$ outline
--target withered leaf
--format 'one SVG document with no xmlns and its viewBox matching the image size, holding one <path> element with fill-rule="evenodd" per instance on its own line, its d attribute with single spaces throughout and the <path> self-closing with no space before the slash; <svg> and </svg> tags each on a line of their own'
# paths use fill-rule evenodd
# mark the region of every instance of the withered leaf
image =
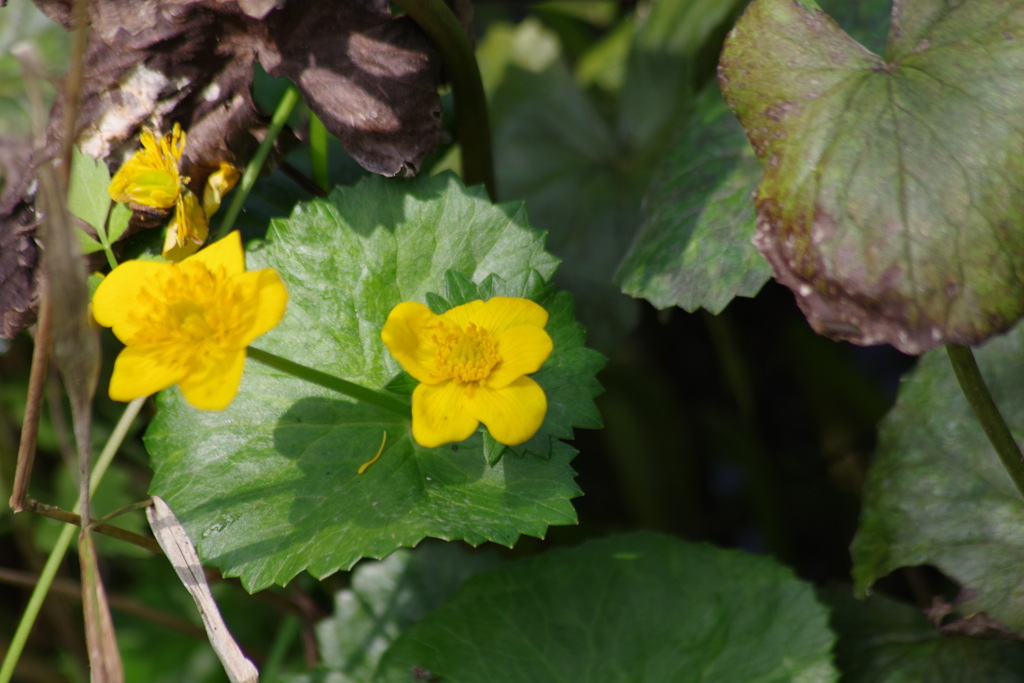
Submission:
<svg viewBox="0 0 1024 683">
<path fill-rule="evenodd" d="M 25 140 L 6 138 L 0 140 L 0 258 L 0 338 L 10 339 L 36 321 L 36 294 L 39 258 L 39 249 L 34 237 L 38 222 L 32 205 L 21 200 L 31 179 L 27 172 L 31 151 L 31 144 Z"/>
<path fill-rule="evenodd" d="M 1017 123 L 1024 114 L 1024 3 L 980 0 L 954 4 L 937 0 L 895 0 L 886 58 L 869 53 L 819 10 L 810 10 L 792 0 L 754 0 L 727 39 L 719 70 L 724 97 L 740 119 L 766 171 L 757 196 L 758 223 L 755 244 L 772 265 L 778 279 L 792 289 L 813 327 L 822 334 L 863 344 L 889 343 L 913 355 L 946 343 L 975 344 L 1010 327 L 1024 312 L 1024 193 L 1024 130 Z"/>
<path fill-rule="evenodd" d="M 368 170 L 388 176 L 416 174 L 421 160 L 437 146 L 440 138 L 441 105 L 437 90 L 440 79 L 440 60 L 425 36 L 409 17 L 390 18 L 387 2 L 299 2 L 269 16 L 267 42 L 260 54 L 261 63 L 270 75 L 291 77 L 313 111 L 319 116 L 327 129 L 341 140 L 348 152 Z"/>
<path fill-rule="evenodd" d="M 251 97 L 253 70 L 257 58 L 271 75 L 291 77 L 327 128 L 366 169 L 387 176 L 416 174 L 422 159 L 435 149 L 441 135 L 440 58 L 418 27 L 407 16 L 392 17 L 386 0 L 362 0 L 340 3 L 294 0 L 282 4 L 273 0 L 95 0 L 89 4 L 91 26 L 76 137 L 78 147 L 115 170 L 138 147 L 137 135 L 144 126 L 165 132 L 179 122 L 189 137 L 181 167 L 193 192 L 200 196 L 207 177 L 223 160 L 244 167 L 265 135 L 268 118 L 255 107 Z M 34 250 L 33 195 L 25 193 L 0 208 L 0 317 L 5 335 L 15 334 L 33 321 L 34 271 L 38 258 Z M 32 170 L 60 154 L 63 106 L 59 99 L 51 114 L 46 146 L 27 166 Z M 50 17 L 70 28 L 72 0 L 36 0 L 38 6 Z M 130 228 L 122 237 L 164 221 L 136 210 Z M 284 154 L 296 138 L 286 129 L 276 141 L 277 158 Z M 454 3 L 465 26 L 470 12 L 468 2 Z M 28 208 L 15 216 L 17 206 Z M 273 153 L 267 166 L 276 164 Z"/>
</svg>

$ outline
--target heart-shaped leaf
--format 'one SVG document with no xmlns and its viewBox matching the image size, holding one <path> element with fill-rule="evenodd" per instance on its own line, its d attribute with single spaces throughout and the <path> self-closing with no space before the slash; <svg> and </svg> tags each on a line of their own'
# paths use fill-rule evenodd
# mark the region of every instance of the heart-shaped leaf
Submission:
<svg viewBox="0 0 1024 683">
<path fill-rule="evenodd" d="M 528 227 L 522 203 L 491 205 L 481 188 L 465 189 L 452 173 L 407 182 L 367 178 L 353 188 L 338 188 L 329 199 L 298 205 L 290 218 L 273 221 L 266 243 L 249 250 L 248 268 L 275 267 L 288 287 L 290 300 L 283 323 L 255 342 L 254 346 L 372 388 L 382 388 L 401 372 L 381 342 L 380 331 L 391 308 L 403 301 L 434 301 L 468 295 L 532 297 L 549 310 L 548 330 L 556 349 L 535 377 L 548 394 L 549 411 L 537 439 L 547 439 L 546 447 L 507 452 L 491 467 L 479 432 L 463 443 L 425 450 L 412 440 L 408 420 L 373 406 L 364 405 L 249 361 L 237 399 L 222 413 L 200 413 L 187 405 L 176 388 L 163 393 L 146 441 L 155 469 L 152 491 L 167 500 L 189 532 L 203 560 L 241 578 L 250 591 L 286 581 L 306 568 L 319 577 L 350 566 L 363 556 L 382 557 L 429 536 L 479 543 L 489 540 L 511 545 L 523 533 L 542 537 L 549 525 L 576 522 L 570 499 L 579 495 L 569 463 L 576 451 L 557 439 L 572 437 L 572 426 L 601 426 L 592 397 L 601 390 L 593 376 L 605 360 L 582 346 L 583 331 L 573 318 L 571 297 L 551 291 L 547 284 L 558 262 L 543 250 L 543 234 Z M 356 470 L 376 454 L 385 432 L 388 440 L 380 459 L 361 475 Z"/>
<path fill-rule="evenodd" d="M 1024 311 L 1024 232 L 1019 228 L 1024 218 L 1024 125 L 1024 4 L 982 0 L 952 6 L 941 0 L 896 0 L 886 60 L 865 50 L 824 14 L 789 0 L 755 0 L 730 34 L 719 65 L 724 96 L 739 117 L 766 171 L 757 196 L 758 223 L 757 246 L 773 265 L 777 277 L 792 290 L 817 332 L 867 345 L 888 342 L 911 354 L 949 342 L 973 344 L 1010 327 Z"/>
</svg>

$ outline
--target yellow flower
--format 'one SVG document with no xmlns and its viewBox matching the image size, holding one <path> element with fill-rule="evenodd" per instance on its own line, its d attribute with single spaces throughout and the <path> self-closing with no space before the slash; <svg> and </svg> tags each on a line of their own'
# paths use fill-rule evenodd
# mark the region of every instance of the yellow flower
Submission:
<svg viewBox="0 0 1024 683">
<path fill-rule="evenodd" d="M 380 335 L 392 356 L 420 383 L 413 392 L 413 436 L 420 445 L 430 448 L 468 438 L 482 421 L 498 443 L 517 445 L 530 439 L 541 426 L 547 409 L 546 397 L 542 388 L 527 375 L 537 371 L 552 352 L 553 342 L 544 329 L 549 314 L 535 302 L 520 298 L 495 297 L 486 302 L 478 300 L 452 309 L 438 317 L 421 303 L 402 302 L 391 311 Z"/>
<path fill-rule="evenodd" d="M 115 202 L 136 204 L 153 208 L 166 210 L 176 206 L 183 185 L 188 181 L 180 176 L 179 166 L 186 140 L 179 124 L 175 124 L 171 133 L 158 138 L 153 130 L 144 129 L 140 137 L 142 148 L 126 161 L 113 178 L 108 189 L 109 195 Z"/>
<path fill-rule="evenodd" d="M 94 316 L 101 325 L 109 327 L 126 346 L 116 360 L 109 391 L 112 400 L 129 401 L 178 384 L 185 398 L 197 409 L 224 410 L 237 393 L 246 355 L 246 347 L 256 338 L 276 326 L 283 316 L 287 301 L 287 291 L 274 269 L 245 272 L 244 256 L 238 231 L 176 264 L 131 260 L 118 265 L 99 285 L 92 302 Z"/>
</svg>

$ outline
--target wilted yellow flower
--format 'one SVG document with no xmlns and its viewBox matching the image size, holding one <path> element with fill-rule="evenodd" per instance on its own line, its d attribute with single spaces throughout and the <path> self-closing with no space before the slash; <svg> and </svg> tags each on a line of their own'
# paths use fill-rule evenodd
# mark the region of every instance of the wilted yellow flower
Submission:
<svg viewBox="0 0 1024 683">
<path fill-rule="evenodd" d="M 148 207 L 165 210 L 175 207 L 182 189 L 187 180 L 180 175 L 179 166 L 186 140 L 179 124 L 175 124 L 171 133 L 158 137 L 151 129 L 144 129 L 140 136 L 142 149 L 134 153 L 115 174 L 108 189 L 110 196 L 115 202 L 136 204 Z"/>
<path fill-rule="evenodd" d="M 108 191 L 113 201 L 162 210 L 176 209 L 169 223 L 162 252 L 163 256 L 173 261 L 179 261 L 195 253 L 205 242 L 209 233 L 208 218 L 219 209 L 222 197 L 234 187 L 240 176 L 239 170 L 230 163 L 222 161 L 219 169 L 210 175 L 204 188 L 202 208 L 197 198 L 187 187 L 189 178 L 180 174 L 179 168 L 187 137 L 176 123 L 171 133 L 159 137 L 151 129 L 144 129 L 140 136 L 142 148 L 126 161 L 112 179 Z"/>
<path fill-rule="evenodd" d="M 192 192 L 186 189 L 177 198 L 175 215 L 168 224 L 162 254 L 166 258 L 172 261 L 177 262 L 197 252 L 207 239 L 209 232 L 207 214 L 199 204 L 198 200 Z"/>
<path fill-rule="evenodd" d="M 203 208 L 207 217 L 211 217 L 220 207 L 223 197 L 234 188 L 241 176 L 240 170 L 229 162 L 221 161 L 218 170 L 210 174 L 204 187 Z"/>
<path fill-rule="evenodd" d="M 547 410 L 545 391 L 528 374 L 536 372 L 552 352 L 553 344 L 544 327 L 548 319 L 546 309 L 531 301 L 520 298 L 495 297 L 485 302 L 478 300 L 452 309 L 440 316 L 433 314 L 423 303 L 403 302 L 391 311 L 381 333 L 382 339 L 392 355 L 420 383 L 413 392 L 413 436 L 420 445 L 430 448 L 468 438 L 482 421 L 498 443 L 517 445 L 530 439 L 540 428 Z"/>
<path fill-rule="evenodd" d="M 99 285 L 92 302 L 94 316 L 101 325 L 109 327 L 126 346 L 116 360 L 109 390 L 112 400 L 129 401 L 178 384 L 185 398 L 197 409 L 224 410 L 237 392 L 249 343 L 275 326 L 283 316 L 287 301 L 287 292 L 276 271 L 269 269 L 245 273 L 244 256 L 238 231 L 176 264 L 134 260 L 121 263 Z"/>
</svg>

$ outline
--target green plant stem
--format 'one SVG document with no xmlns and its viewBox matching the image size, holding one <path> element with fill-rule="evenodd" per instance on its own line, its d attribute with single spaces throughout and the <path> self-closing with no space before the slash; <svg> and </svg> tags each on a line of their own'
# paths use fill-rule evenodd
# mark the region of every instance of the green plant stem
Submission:
<svg viewBox="0 0 1024 683">
<path fill-rule="evenodd" d="M 262 169 L 276 138 L 287 121 L 300 97 L 296 87 L 292 84 L 282 97 L 274 113 L 265 137 L 256 153 L 250 161 L 244 172 L 232 202 L 224 217 L 217 234 L 217 239 L 222 238 L 229 233 L 246 199 Z"/>
<path fill-rule="evenodd" d="M 411 407 L 400 398 L 387 392 L 370 389 L 255 348 L 250 346 L 247 351 L 249 357 L 263 364 L 301 379 L 324 387 L 363 402 L 391 411 L 407 419 L 411 419 Z"/>
<path fill-rule="evenodd" d="M 260 677 L 261 683 L 274 683 L 279 680 L 279 671 L 286 655 L 296 637 L 300 633 L 301 623 L 296 617 L 285 616 L 273 643 L 272 648 Z"/>
<path fill-rule="evenodd" d="M 41 573 L 0 667 L 0 683 L 9 683 L 28 637 L 59 567 L 69 546 L 78 532 L 78 527 L 69 524 L 64 527 Z M 89 490 L 90 496 L 94 494 L 105 473 L 145 400 L 145 396 L 129 403 L 104 448 L 91 474 Z M 80 510 L 82 501 L 80 499 L 73 508 L 76 513 Z"/>
<path fill-rule="evenodd" d="M 972 351 L 969 347 L 959 345 L 949 344 L 946 349 L 955 373 L 964 394 L 982 425 L 987 436 L 1019 492 L 1024 496 L 1024 458 L 1006 423 L 994 402 L 981 374 Z"/>
<path fill-rule="evenodd" d="M 444 0 L 395 0 L 396 4 L 414 20 L 430 38 L 441 54 L 451 79 L 458 138 L 461 146 L 463 177 L 467 185 L 484 184 L 493 202 L 497 197 L 493 166 L 490 128 L 486 98 L 479 69 L 469 37 Z"/>
<path fill-rule="evenodd" d="M 309 126 L 309 137 L 312 181 L 325 191 L 329 191 L 328 156 L 328 140 L 326 128 L 322 122 L 315 114 L 311 112 Z"/>
</svg>

